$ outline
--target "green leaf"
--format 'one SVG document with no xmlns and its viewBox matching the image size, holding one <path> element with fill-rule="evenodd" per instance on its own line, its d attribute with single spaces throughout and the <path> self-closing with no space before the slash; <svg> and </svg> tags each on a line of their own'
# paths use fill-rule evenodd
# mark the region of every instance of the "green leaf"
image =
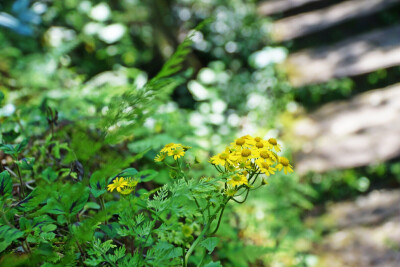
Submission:
<svg viewBox="0 0 400 267">
<path fill-rule="evenodd" d="M 132 177 L 138 173 L 138 171 L 134 168 L 128 168 L 124 170 L 119 174 L 119 176 L 124 177 Z"/>
<path fill-rule="evenodd" d="M 41 212 L 45 212 L 51 214 L 63 215 L 67 214 L 71 215 L 76 215 L 79 211 L 83 209 L 84 205 L 86 204 L 89 197 L 89 188 L 88 188 L 81 184 L 66 184 L 57 192 L 53 192 L 53 197 L 49 198 L 46 205 L 41 209 Z"/>
<path fill-rule="evenodd" d="M 221 261 L 215 262 L 212 261 L 203 266 L 206 267 L 222 267 L 221 263 L 219 262 Z"/>
<path fill-rule="evenodd" d="M 12 244 L 12 242 L 23 236 L 23 233 L 17 229 L 13 227 L 11 227 L 7 225 L 0 225 L 0 252 L 4 251 L 6 248 Z"/>
<path fill-rule="evenodd" d="M 4 152 L 6 154 L 10 154 L 12 155 L 16 153 L 16 151 L 13 145 L 9 144 L 1 144 L 0 146 L 0 150 Z"/>
<path fill-rule="evenodd" d="M 17 205 L 17 209 L 24 212 L 30 211 L 40 206 L 38 205 L 43 202 L 47 197 L 49 193 L 45 191 L 47 190 L 42 190 L 39 188 L 35 188 L 26 198 L 20 201 Z"/>
<path fill-rule="evenodd" d="M 217 245 L 219 241 L 220 240 L 216 237 L 209 237 L 202 241 L 200 244 L 204 247 L 209 251 L 209 254 L 211 254 Z"/>
<path fill-rule="evenodd" d="M 3 132 L 2 131 L 2 136 L 4 141 L 8 143 L 13 142 L 19 135 L 20 134 L 16 132 L 13 130 L 9 130 L 11 131 Z"/>
<path fill-rule="evenodd" d="M 158 174 L 158 172 L 154 170 L 145 170 L 140 172 L 136 175 L 140 178 L 140 182 L 147 182 L 153 180 Z"/>
<path fill-rule="evenodd" d="M 94 197 L 97 198 L 106 192 L 106 179 L 105 179 L 100 171 L 95 171 L 90 178 L 89 182 L 90 186 L 90 190 Z"/>
<path fill-rule="evenodd" d="M 0 194 L 2 199 L 9 198 L 7 197 L 12 196 L 12 189 L 13 185 L 12 180 L 9 173 L 6 171 L 4 171 L 0 173 Z"/>
<path fill-rule="evenodd" d="M 95 202 L 87 202 L 84 207 L 86 209 L 100 209 L 100 205 Z"/>
<path fill-rule="evenodd" d="M 79 212 L 84 206 L 86 204 L 89 197 L 89 190 L 88 188 L 84 188 L 86 189 L 82 192 L 81 190 L 77 190 L 73 193 L 78 194 L 78 196 L 71 196 L 73 197 L 73 201 L 69 201 L 69 206 L 68 213 L 73 214 L 75 214 Z"/>
<path fill-rule="evenodd" d="M 32 172 L 35 161 L 35 158 L 31 157 L 32 158 L 24 158 L 18 161 L 16 161 L 16 163 L 21 169 L 26 170 L 31 170 Z"/>
<path fill-rule="evenodd" d="M 15 150 L 16 153 L 20 153 L 24 150 L 28 143 L 28 139 L 24 139 L 20 144 L 16 145 Z"/>
<path fill-rule="evenodd" d="M 124 257 L 125 255 L 126 250 L 124 246 L 118 248 L 114 251 L 114 255 L 109 255 L 109 259 L 114 263 L 115 263 L 120 259 Z"/>
<path fill-rule="evenodd" d="M 111 238 L 114 238 L 118 236 L 118 230 L 120 227 L 121 226 L 117 223 L 115 222 L 105 225 L 101 225 L 100 228 L 103 231 Z"/>
<path fill-rule="evenodd" d="M 47 168 L 43 171 L 41 175 L 43 179 L 50 183 L 50 182 L 54 182 L 57 178 L 58 176 L 56 172 L 50 167 Z"/>
</svg>

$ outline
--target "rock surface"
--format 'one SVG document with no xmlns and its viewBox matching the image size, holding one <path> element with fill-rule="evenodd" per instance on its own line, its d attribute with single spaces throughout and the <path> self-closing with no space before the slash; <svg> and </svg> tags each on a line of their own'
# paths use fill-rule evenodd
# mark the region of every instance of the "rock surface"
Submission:
<svg viewBox="0 0 400 267">
<path fill-rule="evenodd" d="M 376 30 L 371 32 L 346 39 L 330 46 L 307 49 L 290 55 L 283 66 L 287 71 L 289 79 L 293 86 L 297 87 L 309 84 L 313 84 L 326 82 L 334 78 L 350 77 L 375 71 L 384 68 L 400 65 L 400 25 L 396 25 L 388 28 Z"/>
<path fill-rule="evenodd" d="M 323 220 L 333 232 L 324 237 L 322 244 L 316 247 L 315 252 L 319 257 L 318 266 L 331 267 L 378 267 L 396 267 L 400 266 L 400 190 L 383 190 L 381 191 L 374 191 L 366 196 L 359 197 L 355 202 L 350 201 L 331 205 L 328 209 L 328 212 L 324 215 Z"/>
<path fill-rule="evenodd" d="M 400 83 L 383 89 L 370 91 L 359 95 L 348 101 L 335 102 L 325 105 L 296 124 L 294 129 L 295 135 L 304 140 L 303 148 L 295 155 L 296 171 L 301 174 L 311 171 L 324 172 L 333 169 L 342 169 L 363 166 L 374 163 L 385 161 L 400 155 Z"/>
<path fill-rule="evenodd" d="M 276 21 L 273 25 L 273 34 L 275 41 L 286 41 L 309 34 L 326 29 L 349 20 L 358 18 L 372 14 L 377 13 L 382 10 L 399 3 L 400 0 L 349 0 L 326 8 L 308 12 Z"/>
</svg>

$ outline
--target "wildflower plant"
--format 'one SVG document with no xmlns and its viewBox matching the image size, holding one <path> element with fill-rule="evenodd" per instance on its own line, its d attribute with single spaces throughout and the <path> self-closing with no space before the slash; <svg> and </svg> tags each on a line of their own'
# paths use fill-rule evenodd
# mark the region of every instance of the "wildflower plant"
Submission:
<svg viewBox="0 0 400 267">
<path fill-rule="evenodd" d="M 215 249 L 223 246 L 218 235 L 226 207 L 231 204 L 246 202 L 250 192 L 266 184 L 268 179 L 278 171 L 290 173 L 293 169 L 288 159 L 278 155 L 281 148 L 276 140 L 247 136 L 239 138 L 218 154 L 211 157 L 210 163 L 216 170 L 213 175 L 195 176 L 185 158 L 191 147 L 171 142 L 164 146 L 154 159 L 160 169 L 158 173 L 146 159 L 152 147 L 133 153 L 129 148 L 130 139 L 140 137 L 148 143 L 153 143 L 155 138 L 147 136 L 143 124 L 184 79 L 183 73 L 177 74 L 185 57 L 189 52 L 190 40 L 186 38 L 158 74 L 141 88 L 122 87 L 98 97 L 84 94 L 85 86 L 73 88 L 60 101 L 48 94 L 38 106 L 27 107 L 14 115 L 0 119 L 0 265 L 5 266 L 161 266 L 222 266 L 212 254 Z M 164 174 L 166 168 L 169 172 L 169 180 L 161 182 L 158 178 Z M 86 113 L 90 104 L 94 113 Z"/>
</svg>

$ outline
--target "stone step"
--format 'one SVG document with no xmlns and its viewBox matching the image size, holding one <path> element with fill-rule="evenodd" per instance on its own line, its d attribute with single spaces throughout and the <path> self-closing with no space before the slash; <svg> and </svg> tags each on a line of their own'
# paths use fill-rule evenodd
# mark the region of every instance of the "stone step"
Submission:
<svg viewBox="0 0 400 267">
<path fill-rule="evenodd" d="M 344 169 L 369 165 L 369 164 L 387 161 L 400 155 L 400 83 L 388 87 L 366 92 L 358 95 L 350 100 L 330 103 L 323 106 L 303 119 L 297 122 L 293 129 L 297 140 L 302 140 L 303 145 L 301 150 L 295 154 L 295 170 L 300 174 L 304 174 L 309 171 L 320 172 L 336 169 Z"/>
<path fill-rule="evenodd" d="M 400 0 L 349 0 L 326 8 L 301 14 L 276 21 L 273 26 L 272 35 L 274 40 L 280 42 L 290 40 L 323 30 L 346 21 L 373 14 L 390 7 L 396 4 L 400 3 Z"/>
<path fill-rule="evenodd" d="M 288 77 L 293 86 L 297 87 L 309 84 L 313 84 L 326 82 L 334 78 L 350 77 L 368 73 L 384 68 L 400 65 L 400 25 L 396 25 L 388 28 L 376 30 L 368 33 L 349 38 L 333 45 L 303 50 L 290 55 L 283 65 L 288 74 Z"/>
<path fill-rule="evenodd" d="M 374 267 L 392 267 L 399 266 L 400 260 L 400 254 L 398 248 L 400 241 L 400 189 L 394 190 L 375 190 L 364 196 L 360 196 L 354 201 L 348 201 L 329 204 L 326 213 L 320 219 L 309 218 L 308 222 L 312 224 L 310 228 L 323 225 L 324 229 L 328 229 L 330 233 L 325 235 L 321 243 L 315 246 L 313 252 L 317 255 L 319 260 L 316 266 L 333 267 L 353 266 Z"/>
<path fill-rule="evenodd" d="M 267 16 L 284 12 L 310 3 L 320 1 L 324 1 L 322 0 L 272 0 L 270 1 L 264 1 L 260 3 L 257 9 L 259 14 Z"/>
</svg>

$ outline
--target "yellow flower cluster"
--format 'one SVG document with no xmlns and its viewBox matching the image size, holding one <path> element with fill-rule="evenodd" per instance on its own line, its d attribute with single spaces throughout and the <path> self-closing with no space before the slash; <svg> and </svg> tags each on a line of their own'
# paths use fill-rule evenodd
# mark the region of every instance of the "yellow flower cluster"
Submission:
<svg viewBox="0 0 400 267">
<path fill-rule="evenodd" d="M 113 181 L 113 183 L 109 184 L 107 187 L 108 191 L 112 192 L 115 188 L 119 193 L 126 195 L 129 194 L 134 190 L 138 183 L 138 180 L 135 179 L 130 177 L 116 177 Z"/>
<path fill-rule="evenodd" d="M 162 148 L 159 154 L 155 157 L 154 161 L 157 162 L 161 162 L 165 160 L 166 156 L 171 156 L 176 160 L 185 155 L 185 151 L 186 151 L 192 147 L 188 146 L 185 146 L 181 144 L 169 143 Z"/>
<path fill-rule="evenodd" d="M 281 172 L 282 168 L 285 174 L 293 172 L 293 168 L 287 158 L 278 156 L 277 153 L 281 151 L 281 147 L 278 143 L 276 139 L 272 138 L 265 140 L 259 137 L 254 138 L 248 135 L 236 139 L 233 143 L 231 143 L 224 151 L 210 158 L 210 162 L 221 172 L 234 172 L 236 173 L 228 178 L 227 183 L 233 189 L 228 189 L 226 193 L 229 194 L 233 194 L 235 188 L 242 185 L 249 186 L 249 180 L 255 177 L 255 175 L 264 174 L 268 176 L 275 173 L 277 169 Z"/>
</svg>

